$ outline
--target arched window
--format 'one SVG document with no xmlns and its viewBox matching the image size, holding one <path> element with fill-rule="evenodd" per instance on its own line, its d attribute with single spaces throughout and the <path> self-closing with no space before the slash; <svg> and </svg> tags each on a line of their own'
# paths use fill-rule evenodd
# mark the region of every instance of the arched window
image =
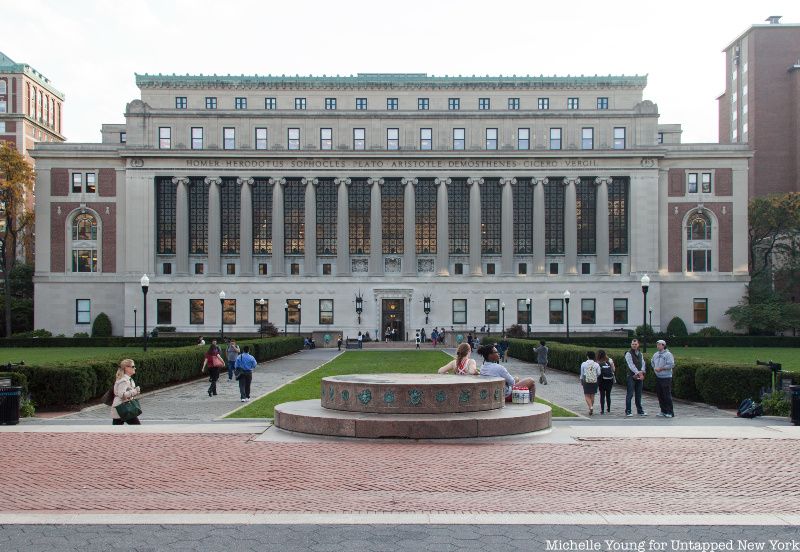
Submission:
<svg viewBox="0 0 800 552">
<path fill-rule="evenodd" d="M 697 211 L 688 218 L 686 226 L 686 268 L 687 272 L 708 272 L 712 270 L 712 233 L 711 222 L 706 214 L 701 211 Z"/>
<path fill-rule="evenodd" d="M 72 272 L 98 272 L 98 258 L 97 219 L 91 214 L 83 212 L 76 215 L 72 221 L 71 244 Z"/>
<path fill-rule="evenodd" d="M 6 80 L 2 79 L 0 79 L 0 95 L 4 95 L 7 94 L 7 84 Z"/>
</svg>

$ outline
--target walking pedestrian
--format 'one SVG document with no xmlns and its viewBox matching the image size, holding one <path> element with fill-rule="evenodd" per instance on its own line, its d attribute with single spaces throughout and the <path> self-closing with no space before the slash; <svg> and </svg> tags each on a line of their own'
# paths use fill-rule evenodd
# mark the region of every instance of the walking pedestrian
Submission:
<svg viewBox="0 0 800 552">
<path fill-rule="evenodd" d="M 603 349 L 598 350 L 596 360 L 599 365 L 601 370 L 599 380 L 599 385 L 601 409 L 601 414 L 611 413 L 610 404 L 611 392 L 615 378 L 615 367 L 613 359 L 609 358 Z"/>
<path fill-rule="evenodd" d="M 204 360 L 201 372 L 205 373 L 207 367 L 208 369 L 210 385 L 207 392 L 208 392 L 209 397 L 217 395 L 217 382 L 219 378 L 220 369 L 224 367 L 225 363 L 220 355 L 220 351 L 216 344 L 214 340 L 204 356 Z"/>
<path fill-rule="evenodd" d="M 233 375 L 235 364 L 236 359 L 240 353 L 240 348 L 236 343 L 235 339 L 231 339 L 228 344 L 226 352 L 227 358 L 228 378 L 229 382 L 233 380 Z"/>
<path fill-rule="evenodd" d="M 646 365 L 642 354 L 639 348 L 639 343 L 638 339 L 633 339 L 631 343 L 631 349 L 625 355 L 626 363 L 628 367 L 627 376 L 626 407 L 626 417 L 632 417 L 631 404 L 631 399 L 635 396 L 635 402 L 638 415 L 643 416 L 647 415 L 643 408 L 641 400 L 643 386 L 646 370 Z"/>
<path fill-rule="evenodd" d="M 438 336 L 438 331 L 436 327 L 434 327 L 431 334 L 431 338 L 432 344 L 434 348 L 437 346 Z"/>
<path fill-rule="evenodd" d="M 422 328 L 420 332 L 421 343 L 422 342 L 423 344 L 426 340 L 426 335 L 425 328 Z"/>
<path fill-rule="evenodd" d="M 238 377 L 241 402 L 248 402 L 250 398 L 251 387 L 253 371 L 257 364 L 256 360 L 250 353 L 250 346 L 245 346 L 242 353 L 238 357 L 236 361 L 236 368 L 242 371 Z"/>
<path fill-rule="evenodd" d="M 540 375 L 539 382 L 544 385 L 547 385 L 546 370 L 548 362 L 549 349 L 546 345 L 545 340 L 540 340 L 540 344 L 538 348 L 533 349 L 537 356 L 537 362 L 539 366 Z"/>
<path fill-rule="evenodd" d="M 601 371 L 600 366 L 595 360 L 595 355 L 594 351 L 587 351 L 587 360 L 582 363 L 580 369 L 580 380 L 582 385 L 585 401 L 589 409 L 589 416 L 593 415 L 593 407 L 594 401 L 598 388 L 598 381 Z"/>
<path fill-rule="evenodd" d="M 418 330 L 416 333 L 415 339 L 416 345 L 416 349 L 420 349 L 420 347 L 421 339 L 420 334 Z"/>
<path fill-rule="evenodd" d="M 390 338 L 392 330 L 393 329 L 389 326 L 387 326 L 384 336 L 385 338 L 385 343 L 389 343 Z"/>
<path fill-rule="evenodd" d="M 132 378 L 136 371 L 135 362 L 131 359 L 124 359 L 120 363 L 116 373 L 116 377 L 113 389 L 114 391 L 114 398 L 111 407 L 112 425 L 123 425 L 126 423 L 130 425 L 142 425 L 138 416 L 127 420 L 122 420 L 119 415 L 116 409 L 117 406 L 138 396 L 141 392 L 140 387 L 136 385 Z"/>
<path fill-rule="evenodd" d="M 658 340 L 656 344 L 658 351 L 652 356 L 651 363 L 656 376 L 656 390 L 660 408 L 659 416 L 670 418 L 674 417 L 673 403 L 671 394 L 672 378 L 672 372 L 675 365 L 674 357 L 668 349 L 664 340 Z"/>
<path fill-rule="evenodd" d="M 337 347 L 338 351 L 341 351 L 341 347 L 343 342 L 342 337 L 342 335 L 338 335 L 337 340 Z"/>
</svg>

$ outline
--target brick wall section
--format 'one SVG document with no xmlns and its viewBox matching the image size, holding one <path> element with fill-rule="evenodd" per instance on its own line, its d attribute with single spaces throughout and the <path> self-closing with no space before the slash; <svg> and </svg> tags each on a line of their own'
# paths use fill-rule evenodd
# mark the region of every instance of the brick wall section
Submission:
<svg viewBox="0 0 800 552">
<path fill-rule="evenodd" d="M 668 197 L 681 197 L 685 195 L 685 169 L 669 169 L 668 176 Z"/>
<path fill-rule="evenodd" d="M 6 122 L 6 132 L 11 133 L 16 131 L 16 121 L 10 121 Z"/>
<path fill-rule="evenodd" d="M 51 203 L 51 272 L 65 272 L 66 238 L 65 221 L 69 213 L 80 205 L 79 203 L 72 202 L 68 203 Z"/>
<path fill-rule="evenodd" d="M 714 193 L 718 196 L 732 196 L 732 169 L 728 168 L 723 169 L 717 169 L 715 172 L 715 177 L 716 181 Z"/>
<path fill-rule="evenodd" d="M 67 196 L 69 191 L 69 174 L 67 169 L 63 168 L 53 168 L 51 171 L 51 196 Z"/>
<path fill-rule="evenodd" d="M 116 170 L 108 168 L 104 168 L 99 170 L 98 192 L 100 197 L 116 197 Z"/>
<path fill-rule="evenodd" d="M 111 203 L 89 203 L 88 207 L 100 214 L 102 239 L 101 249 L 102 265 L 101 270 L 105 273 L 112 273 L 116 272 L 116 205 Z M 108 208 L 108 213 L 105 212 Z"/>
<path fill-rule="evenodd" d="M 720 272 L 732 272 L 732 251 L 733 243 L 732 220 L 732 202 L 722 202 L 718 203 L 708 204 L 703 205 L 715 214 L 718 222 L 717 236 L 718 246 L 717 260 L 712 257 L 712 266 Z M 669 216 L 668 221 L 668 272 L 682 272 L 684 252 L 682 248 L 684 231 L 683 222 L 685 214 L 698 206 L 696 204 L 676 203 L 671 203 L 668 207 Z M 724 207 L 726 214 L 722 213 Z"/>
<path fill-rule="evenodd" d="M 65 226 L 67 217 L 81 204 L 74 202 L 60 202 L 51 204 L 51 272 L 64 272 L 69 268 L 65 266 L 66 245 L 69 240 Z M 116 205 L 109 203 L 91 203 L 86 206 L 99 214 L 101 221 L 101 240 L 102 272 L 116 273 Z"/>
</svg>

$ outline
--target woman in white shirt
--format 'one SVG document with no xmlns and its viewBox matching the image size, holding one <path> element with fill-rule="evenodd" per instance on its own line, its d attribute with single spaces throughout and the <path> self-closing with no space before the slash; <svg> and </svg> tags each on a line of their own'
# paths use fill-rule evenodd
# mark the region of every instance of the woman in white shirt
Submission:
<svg viewBox="0 0 800 552">
<path fill-rule="evenodd" d="M 587 351 L 587 360 L 581 364 L 580 371 L 580 379 L 583 389 L 585 400 L 589 410 L 589 416 L 593 415 L 593 405 L 598 389 L 598 381 L 601 371 L 600 365 L 595 360 L 595 355 L 594 351 Z"/>
<path fill-rule="evenodd" d="M 120 362 L 116 375 L 114 387 L 114 399 L 111 407 L 112 425 L 122 425 L 126 423 L 132 425 L 140 425 L 140 420 L 136 417 L 123 421 L 117 412 L 116 407 L 124 402 L 136 397 L 141 393 L 140 387 L 136 386 L 132 378 L 136 371 L 135 362 L 131 359 L 125 359 Z"/>
</svg>

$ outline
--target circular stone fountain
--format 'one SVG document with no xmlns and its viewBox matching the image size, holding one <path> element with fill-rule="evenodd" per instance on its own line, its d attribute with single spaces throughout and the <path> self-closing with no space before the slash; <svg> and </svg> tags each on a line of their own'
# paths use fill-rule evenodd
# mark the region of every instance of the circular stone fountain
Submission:
<svg viewBox="0 0 800 552">
<path fill-rule="evenodd" d="M 504 379 L 498 378 L 431 374 L 367 374 L 324 377 L 321 383 L 321 399 L 283 403 L 275 407 L 275 426 L 284 430 L 330 436 L 376 438 L 457 438 L 498 436 L 532 432 L 549 428 L 551 424 L 551 408 L 540 404 L 506 404 L 504 394 Z"/>
</svg>

